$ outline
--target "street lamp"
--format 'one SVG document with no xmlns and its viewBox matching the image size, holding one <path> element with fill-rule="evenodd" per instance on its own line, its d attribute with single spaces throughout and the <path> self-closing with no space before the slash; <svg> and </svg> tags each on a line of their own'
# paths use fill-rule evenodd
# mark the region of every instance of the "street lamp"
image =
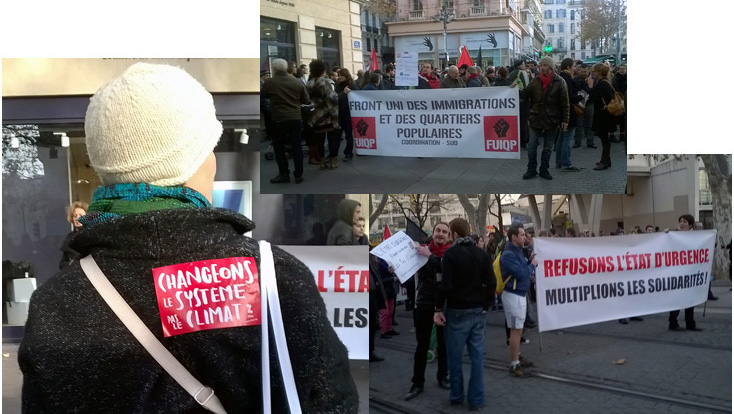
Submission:
<svg viewBox="0 0 734 414">
<path fill-rule="evenodd" d="M 447 24 L 453 21 L 456 16 L 447 10 L 445 4 L 441 9 L 440 13 L 432 19 L 435 23 L 440 21 L 443 22 L 443 30 L 444 48 L 446 55 L 446 65 L 448 65 L 449 59 L 447 44 Z"/>
</svg>

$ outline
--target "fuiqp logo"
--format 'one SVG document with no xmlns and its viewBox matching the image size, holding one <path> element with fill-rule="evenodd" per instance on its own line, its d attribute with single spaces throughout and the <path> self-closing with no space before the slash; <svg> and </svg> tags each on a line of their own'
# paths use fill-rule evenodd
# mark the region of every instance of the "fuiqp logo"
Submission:
<svg viewBox="0 0 734 414">
<path fill-rule="evenodd" d="M 518 128 L 517 117 L 513 116 L 484 116 L 484 124 L 485 152 L 514 152 L 518 151 Z"/>
<path fill-rule="evenodd" d="M 355 133 L 354 140 L 356 148 L 363 149 L 377 149 L 376 140 L 375 117 L 352 117 L 352 126 Z"/>
</svg>

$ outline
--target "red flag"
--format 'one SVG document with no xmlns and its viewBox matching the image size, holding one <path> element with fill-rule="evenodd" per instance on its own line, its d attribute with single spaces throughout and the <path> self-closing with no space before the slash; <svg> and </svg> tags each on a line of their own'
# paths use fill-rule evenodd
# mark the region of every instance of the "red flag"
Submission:
<svg viewBox="0 0 734 414">
<path fill-rule="evenodd" d="M 378 69 L 379 69 L 378 63 L 377 62 L 376 51 L 373 47 L 371 54 L 371 60 L 370 71 L 374 71 Z"/>
<path fill-rule="evenodd" d="M 383 240 L 385 240 L 391 237 L 391 233 L 387 224 L 386 223 L 383 233 Z"/>
<path fill-rule="evenodd" d="M 464 64 L 466 64 L 469 66 L 474 66 L 472 61 L 465 46 L 462 46 L 462 50 L 460 58 L 458 63 L 457 66 L 460 67 Z"/>
</svg>

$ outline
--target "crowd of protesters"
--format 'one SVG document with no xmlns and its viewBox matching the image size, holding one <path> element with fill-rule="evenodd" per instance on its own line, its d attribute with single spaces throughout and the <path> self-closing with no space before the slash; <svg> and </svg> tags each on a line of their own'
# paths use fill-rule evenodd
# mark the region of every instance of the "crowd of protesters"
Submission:
<svg viewBox="0 0 734 414">
<path fill-rule="evenodd" d="M 487 404 L 484 391 L 482 360 L 484 352 L 486 313 L 501 310 L 505 315 L 506 343 L 509 349 L 509 371 L 511 376 L 523 378 L 529 375 L 534 364 L 522 356 L 519 345 L 531 342 L 523 336 L 524 330 L 537 328 L 537 324 L 530 318 L 529 305 L 535 302 L 535 269 L 538 265 L 534 250 L 535 231 L 531 228 L 525 229 L 521 223 L 513 223 L 504 235 L 495 227 L 486 237 L 471 233 L 467 221 L 458 217 L 449 223 L 440 222 L 435 225 L 431 235 L 417 249 L 417 254 L 428 258 L 426 264 L 411 278 L 402 285 L 409 291 L 405 307 L 412 311 L 416 344 L 411 384 L 403 399 L 411 400 L 423 393 L 426 381 L 427 360 L 438 360 L 436 378 L 438 387 L 448 390 L 450 405 L 458 407 L 467 403 L 469 410 L 482 410 Z M 379 328 L 382 339 L 389 339 L 398 334 L 393 328 L 396 293 L 400 286 L 391 266 L 383 260 L 370 255 L 370 290 L 371 312 L 379 310 L 380 317 L 370 317 L 370 362 L 384 361 L 383 357 L 375 354 L 374 336 Z M 562 226 L 558 228 L 552 227 L 538 231 L 537 237 L 597 237 L 593 232 Z M 671 311 L 669 317 L 669 331 L 702 331 L 695 324 L 692 307 L 685 310 L 686 329 L 678 327 L 679 310 Z M 684 214 L 678 218 L 678 231 L 687 231 L 703 228 L 690 214 Z M 464 389 L 462 356 L 466 348 L 471 365 L 468 389 Z M 627 234 L 639 234 L 671 231 L 648 224 L 643 228 L 636 226 Z M 600 231 L 599 236 L 625 235 L 625 231 L 618 227 L 611 231 Z M 504 282 L 504 289 L 500 295 L 495 292 L 500 276 Z M 628 320 L 642 321 L 641 316 L 618 320 L 622 324 L 628 324 Z M 709 300 L 718 300 L 712 294 L 709 287 Z M 409 285 L 416 285 L 415 291 L 410 292 Z"/>
<path fill-rule="evenodd" d="M 549 173 L 551 152 L 556 151 L 555 167 L 564 172 L 577 172 L 583 169 L 572 164 L 572 150 L 580 147 L 585 139 L 588 148 L 596 148 L 596 137 L 602 145 L 600 159 L 594 170 L 611 168 L 610 143 L 626 142 L 626 115 L 614 116 L 605 109 L 617 92 L 623 94 L 626 102 L 626 64 L 612 69 L 610 63 L 598 63 L 592 66 L 567 58 L 557 65 L 549 58 L 543 58 L 539 63 L 532 60 L 517 59 L 512 66 L 489 66 L 484 69 L 478 66 L 452 65 L 440 72 L 431 62 L 421 62 L 417 87 L 396 86 L 395 65 L 387 64 L 383 70 L 359 71 L 354 75 L 346 68 L 333 68 L 329 71 L 324 61 L 318 60 L 299 67 L 293 61 L 289 66 L 283 59 L 276 59 L 272 65 L 273 73 L 267 70 L 261 71 L 261 109 L 265 123 L 267 139 L 271 139 L 280 174 L 270 181 L 274 183 L 290 183 L 286 153 L 299 154 L 294 159 L 296 184 L 304 181 L 299 149 L 302 138 L 308 146 L 308 163 L 319 166 L 320 170 L 335 169 L 339 167 L 339 151 L 344 141 L 342 162 L 350 162 L 354 157 L 354 142 L 347 96 L 353 90 L 381 91 L 386 90 L 509 86 L 518 88 L 521 100 L 519 111 L 521 148 L 528 149 L 528 169 L 523 178 L 528 179 L 537 176 L 550 180 L 553 176 Z M 300 82 L 290 82 L 291 93 L 285 95 L 275 86 L 283 83 L 285 75 Z M 543 143 L 539 175 L 537 169 L 537 147 Z M 290 116 L 283 118 L 283 98 L 291 100 L 287 105 Z M 300 121 L 301 126 L 297 132 L 293 121 Z"/>
</svg>

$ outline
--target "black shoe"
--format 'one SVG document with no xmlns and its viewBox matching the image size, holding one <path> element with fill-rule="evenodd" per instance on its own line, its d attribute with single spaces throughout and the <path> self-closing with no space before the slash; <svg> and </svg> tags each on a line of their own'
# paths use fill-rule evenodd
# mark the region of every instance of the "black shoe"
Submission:
<svg viewBox="0 0 734 414">
<path fill-rule="evenodd" d="M 609 168 L 610 166 L 604 163 L 602 163 L 598 165 L 593 169 L 596 170 L 604 170 Z"/>
<path fill-rule="evenodd" d="M 619 323 L 622 324 L 626 325 L 627 324 L 629 323 L 627 319 L 619 319 Z"/>
<path fill-rule="evenodd" d="M 485 403 L 478 406 L 471 406 L 469 407 L 469 411 L 480 411 L 488 405 Z"/>
<path fill-rule="evenodd" d="M 393 335 L 391 336 L 395 336 L 399 335 L 399 332 L 398 332 L 393 329 L 391 330 L 386 332 L 386 334 Z"/>
<path fill-rule="evenodd" d="M 397 321 L 393 321 L 392 324 L 393 326 L 397 326 L 399 325 Z"/>
<path fill-rule="evenodd" d="M 279 174 L 279 175 L 271 179 L 270 180 L 271 183 L 288 183 L 290 182 L 290 178 L 288 174 Z"/>
<path fill-rule="evenodd" d="M 669 330 L 672 331 L 685 331 L 685 329 L 679 326 L 675 326 L 673 327 L 669 327 Z"/>
<path fill-rule="evenodd" d="M 714 301 L 718 300 L 718 297 L 714 296 L 713 294 L 709 292 L 708 300 Z"/>
<path fill-rule="evenodd" d="M 524 329 L 533 329 L 537 327 L 537 324 L 533 321 L 527 321 L 527 319 L 524 325 Z"/>
<path fill-rule="evenodd" d="M 424 389 L 424 387 L 413 384 L 410 389 L 408 393 L 404 396 L 404 400 L 408 401 L 418 396 L 418 394 L 422 393 Z"/>
<path fill-rule="evenodd" d="M 588 149 L 589 148 L 596 149 L 597 147 L 596 145 L 592 143 L 593 144 L 587 144 Z"/>
<path fill-rule="evenodd" d="M 643 318 L 639 317 L 631 317 L 630 320 L 633 321 L 643 321 Z"/>
<path fill-rule="evenodd" d="M 389 333 L 385 333 L 380 335 L 380 338 L 384 339 L 388 339 L 392 338 L 392 334 L 391 336 Z"/>
<path fill-rule="evenodd" d="M 523 176 L 523 179 L 529 179 L 533 178 L 538 175 L 537 174 L 535 171 L 528 170 Z"/>
<path fill-rule="evenodd" d="M 581 144 L 575 143 L 572 148 L 577 148 L 581 147 Z"/>
<path fill-rule="evenodd" d="M 348 162 L 352 160 L 353 158 L 353 156 L 351 155 L 346 155 L 343 159 L 344 162 Z"/>
<path fill-rule="evenodd" d="M 372 362 L 379 362 L 384 361 L 384 358 L 378 356 L 374 354 L 371 354 L 369 358 L 369 361 Z"/>
<path fill-rule="evenodd" d="M 447 378 L 442 378 L 444 379 L 439 379 L 438 382 L 439 387 L 445 389 L 451 389 L 451 385 L 449 379 Z"/>
<path fill-rule="evenodd" d="M 547 170 L 544 170 L 540 172 L 539 176 L 547 180 L 552 180 L 552 176 L 550 174 Z"/>
<path fill-rule="evenodd" d="M 688 327 L 685 329 L 691 331 L 695 331 L 699 332 L 704 330 L 702 328 L 692 327 Z"/>
<path fill-rule="evenodd" d="M 302 175 L 301 177 L 295 177 L 295 183 L 298 184 L 302 183 L 304 179 L 303 179 Z"/>
</svg>

